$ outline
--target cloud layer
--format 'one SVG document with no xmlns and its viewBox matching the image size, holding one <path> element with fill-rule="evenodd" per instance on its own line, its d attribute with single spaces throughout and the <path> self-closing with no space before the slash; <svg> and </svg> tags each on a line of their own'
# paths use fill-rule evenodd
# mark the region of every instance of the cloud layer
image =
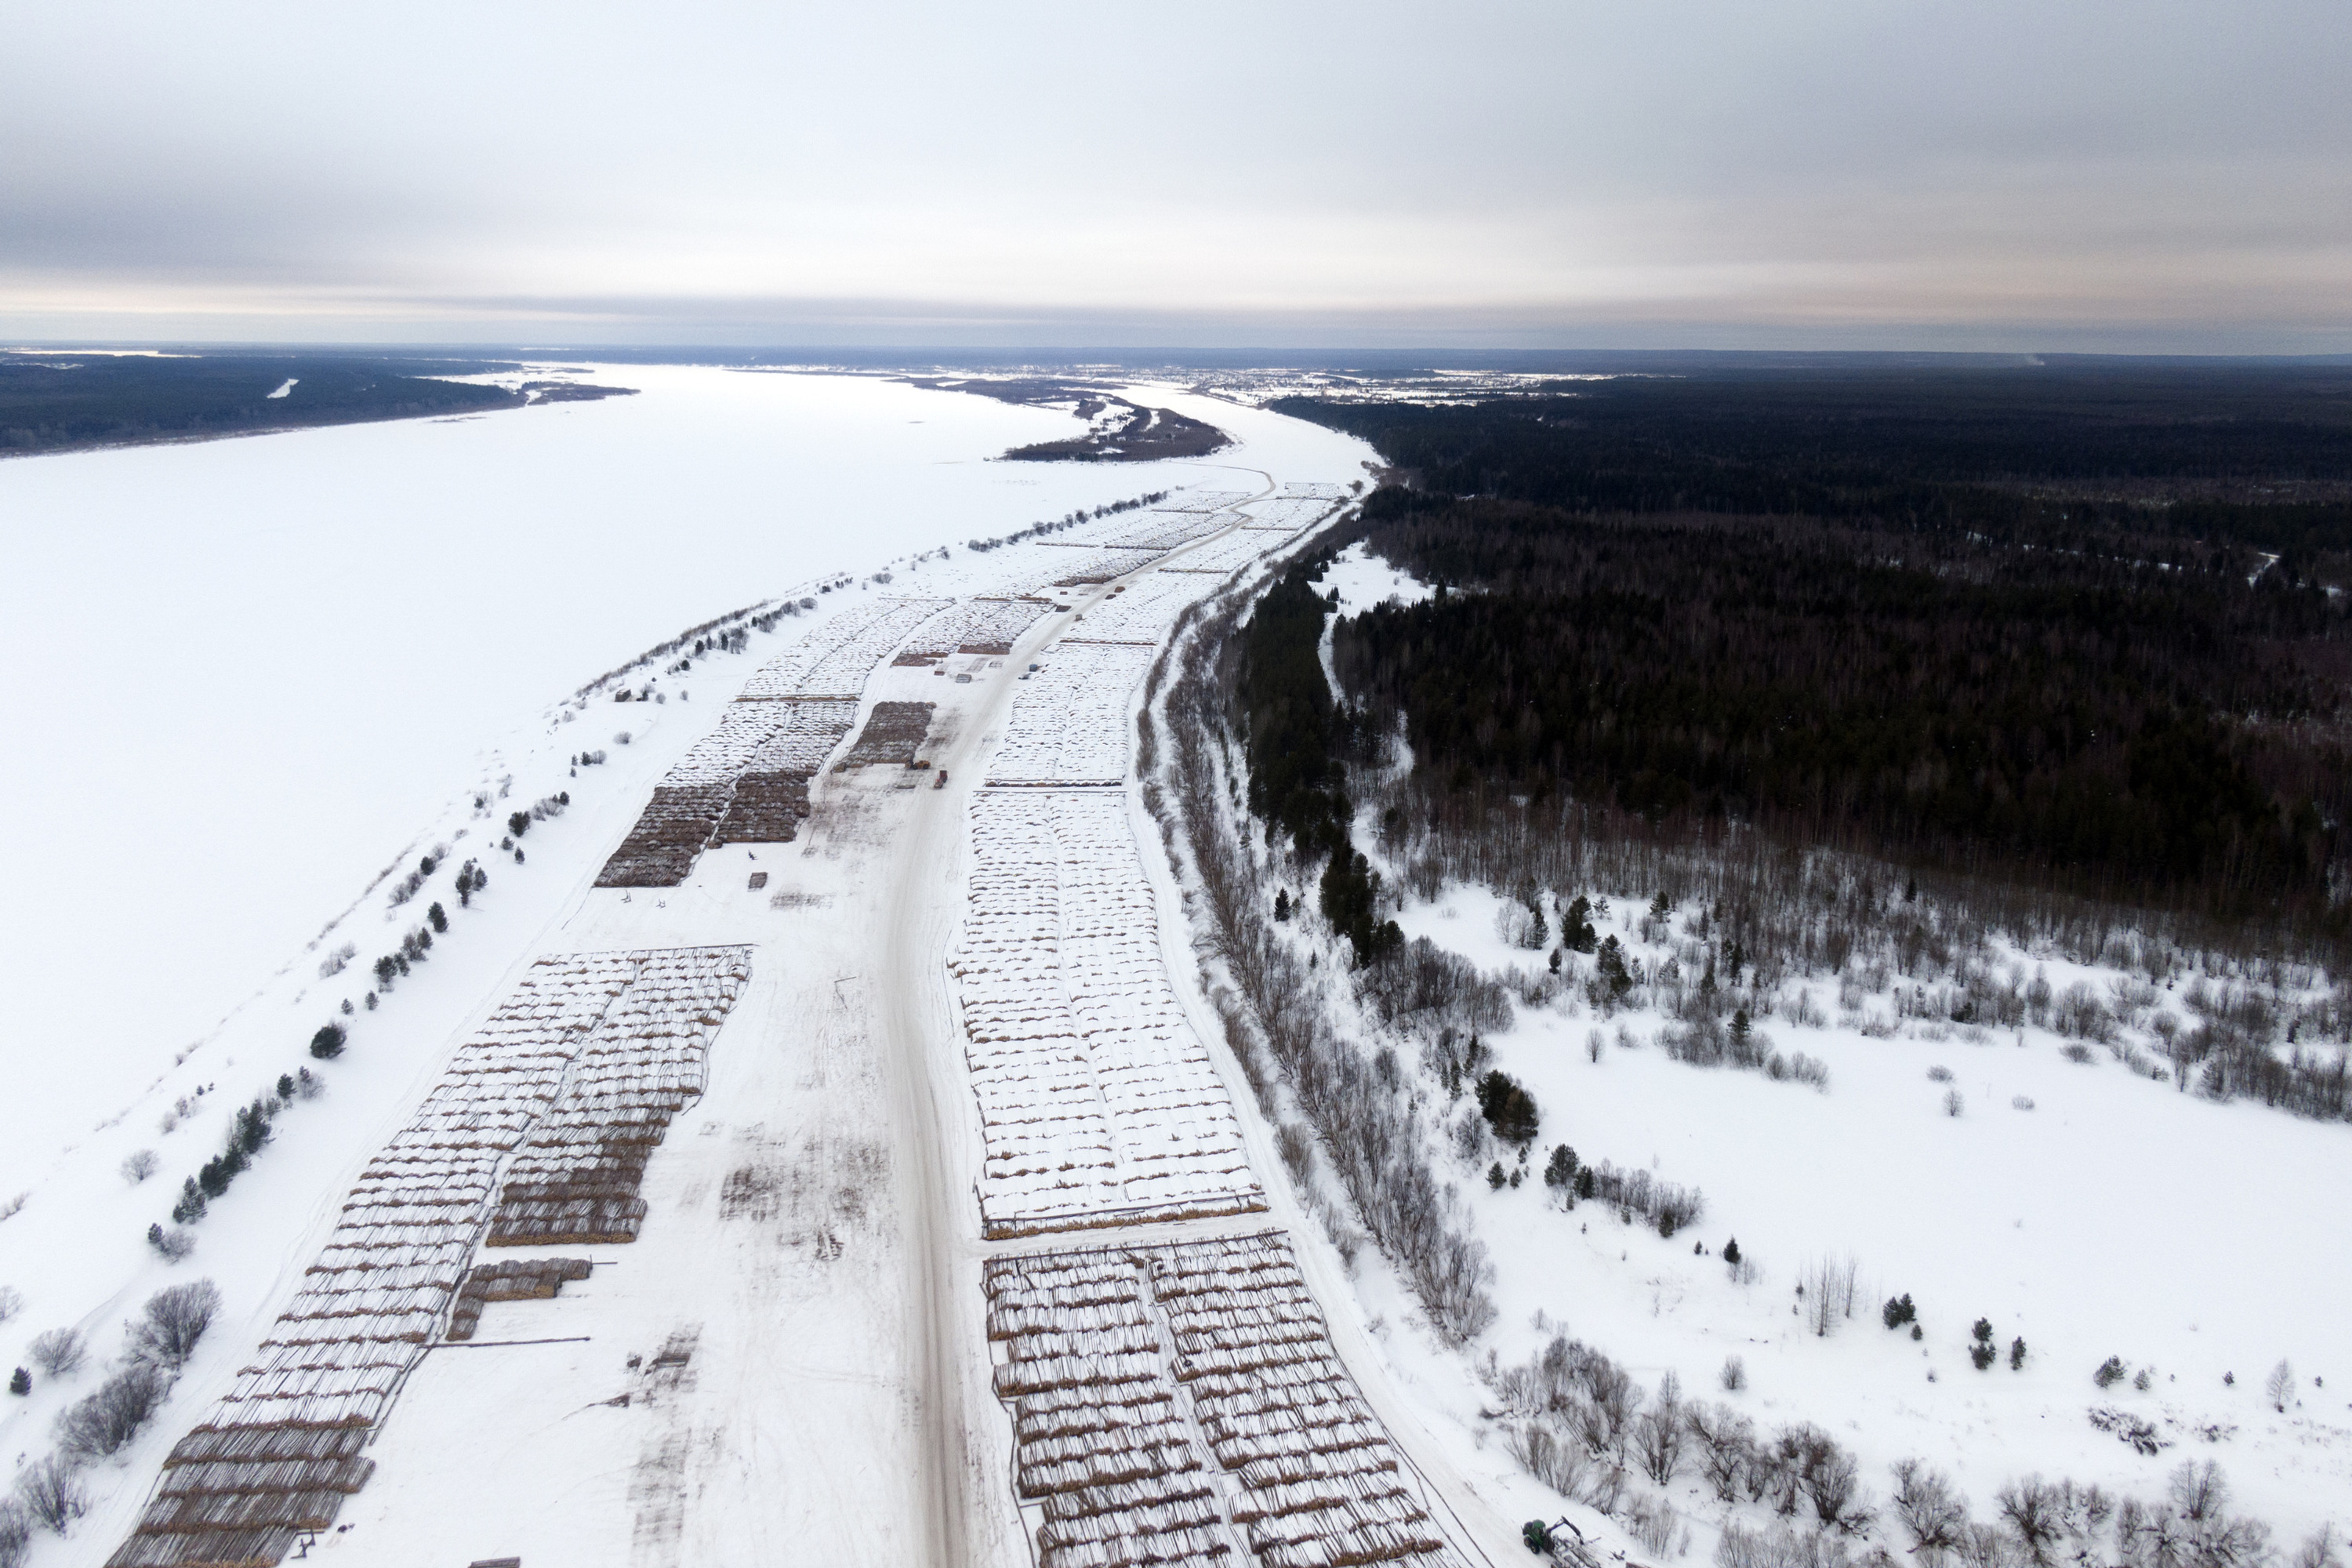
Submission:
<svg viewBox="0 0 2352 1568">
<path fill-rule="evenodd" d="M 0 330 L 24 339 L 79 337 L 873 342 L 1632 343 L 2345 350 L 2352 331 L 2352 14 L 2337 0 L 2245 5 L 1838 4 L 1098 5 L 450 5 L 426 0 L 395 9 L 247 4 L 20 8 L 0 71 Z"/>
</svg>

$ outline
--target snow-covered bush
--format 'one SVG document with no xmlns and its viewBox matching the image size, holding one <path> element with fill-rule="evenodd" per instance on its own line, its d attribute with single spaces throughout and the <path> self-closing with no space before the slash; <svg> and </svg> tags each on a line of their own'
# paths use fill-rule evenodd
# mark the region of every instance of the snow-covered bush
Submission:
<svg viewBox="0 0 2352 1568">
<path fill-rule="evenodd" d="M 32 1521 L 23 1507 L 15 1500 L 0 1501 L 0 1568 L 19 1568 L 27 1552 Z"/>
<path fill-rule="evenodd" d="M 341 973 L 357 952 L 356 944 L 347 941 L 331 951 L 321 960 L 319 968 L 319 977 L 325 980 Z"/>
<path fill-rule="evenodd" d="M 43 1331 L 29 1343 L 27 1352 L 34 1364 L 48 1376 L 56 1377 L 69 1375 L 82 1365 L 86 1358 L 86 1345 L 80 1331 L 68 1326 Z"/>
<path fill-rule="evenodd" d="M 172 1378 L 163 1367 L 145 1361 L 134 1361 L 61 1415 L 57 1427 L 63 1452 L 83 1460 L 111 1457 L 136 1435 L 168 1394 Z"/>
<path fill-rule="evenodd" d="M 169 1262 L 176 1263 L 183 1260 L 194 1251 L 196 1239 L 193 1233 L 179 1225 L 168 1231 L 160 1224 L 150 1224 L 146 1238 L 152 1248 Z"/>
<path fill-rule="evenodd" d="M 17 1501 L 30 1519 L 57 1534 L 63 1535 L 71 1523 L 87 1510 L 88 1499 L 72 1461 L 54 1453 L 26 1465 L 17 1474 Z"/>
<path fill-rule="evenodd" d="M 173 1372 L 184 1364 L 211 1324 L 221 1305 L 221 1294 L 211 1279 L 203 1279 L 161 1290 L 146 1301 L 142 1319 L 131 1331 L 130 1354 Z"/>
<path fill-rule="evenodd" d="M 158 1168 L 161 1162 L 152 1150 L 141 1149 L 126 1156 L 119 1167 L 120 1173 L 129 1184 L 137 1185 L 151 1178 Z"/>
</svg>

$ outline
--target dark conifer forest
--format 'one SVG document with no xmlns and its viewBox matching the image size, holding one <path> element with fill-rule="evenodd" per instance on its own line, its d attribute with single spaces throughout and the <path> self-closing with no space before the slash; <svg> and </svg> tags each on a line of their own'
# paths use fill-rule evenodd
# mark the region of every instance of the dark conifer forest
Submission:
<svg viewBox="0 0 2352 1568">
<path fill-rule="evenodd" d="M 1731 822 L 1913 865 L 2342 940 L 2348 892 L 2342 820 L 2352 800 L 2346 585 L 2352 584 L 2352 370 L 2088 366 L 2032 371 L 1765 373 L 1612 381 L 1462 407 L 1287 401 L 1285 410 L 1363 434 L 1396 469 L 1362 511 L 1371 550 L 1443 588 L 1437 600 L 1341 622 L 1334 650 L 1342 686 L 1364 710 L 1333 732 L 1406 728 L 1423 785 L 1601 804 L 1655 832 L 1702 836 Z"/>
</svg>

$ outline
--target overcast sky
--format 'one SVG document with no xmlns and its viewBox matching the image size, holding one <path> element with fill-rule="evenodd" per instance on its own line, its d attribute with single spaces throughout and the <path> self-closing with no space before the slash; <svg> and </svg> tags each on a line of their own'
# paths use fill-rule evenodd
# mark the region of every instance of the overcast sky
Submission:
<svg viewBox="0 0 2352 1568">
<path fill-rule="evenodd" d="M 18 0 L 0 44 L 0 331 L 21 340 L 96 337 L 626 342 L 2114 348 L 2321 353 L 2352 351 L 2352 5 L 2344 0 L 1930 4 L 1650 0 L 1414 4 L 726 3 L 37 4 Z"/>
</svg>

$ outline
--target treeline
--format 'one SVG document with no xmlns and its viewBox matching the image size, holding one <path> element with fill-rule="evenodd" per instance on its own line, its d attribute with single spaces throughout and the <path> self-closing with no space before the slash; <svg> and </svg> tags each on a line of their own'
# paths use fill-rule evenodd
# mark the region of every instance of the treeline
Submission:
<svg viewBox="0 0 2352 1568">
<path fill-rule="evenodd" d="M 1360 966 L 1395 950 L 1403 942 L 1400 928 L 1378 915 L 1378 878 L 1351 843 L 1352 808 L 1344 789 L 1344 751 L 1351 745 L 1351 718 L 1334 702 L 1319 656 L 1323 625 L 1332 608 L 1312 585 L 1330 563 L 1328 553 L 1297 563 L 1262 596 L 1242 635 L 1244 663 L 1234 693 L 1238 726 L 1247 741 L 1249 809 L 1269 825 L 1289 835 L 1302 862 L 1322 864 L 1318 907 L 1336 930 L 1349 940 Z"/>
<path fill-rule="evenodd" d="M 193 358 L 58 353 L 0 353 L 0 454 L 26 454 L 90 447 L 201 438 L 264 430 L 446 415 L 524 406 L 525 395 L 499 387 L 429 379 L 428 373 L 465 374 L 496 367 L 474 362 L 401 362 L 401 374 L 382 362 L 346 356 L 211 354 Z M 290 379 L 297 383 L 286 397 L 268 395 Z"/>
<path fill-rule="evenodd" d="M 1430 492 L 1527 500 L 1587 513 L 1690 511 L 1867 521 L 1876 527 L 1969 532 L 2073 547 L 2068 533 L 2153 523 L 2158 532 L 2241 543 L 2267 552 L 2346 552 L 2352 541 L 2352 367 L 2060 367 L 1968 370 L 1760 370 L 1580 383 L 1575 392 L 1446 406 L 1283 400 L 1276 408 L 1361 436 Z M 2123 498 L 2183 501 L 2181 519 L 2166 522 L 2165 508 Z"/>
<path fill-rule="evenodd" d="M 1648 392 L 1459 408 L 1317 407 L 1328 423 L 1364 426 L 1425 488 L 1388 487 L 1368 500 L 1361 523 L 1376 553 L 1442 586 L 1433 602 L 1377 609 L 1339 626 L 1333 653 L 1343 687 L 1364 705 L 1355 733 L 1407 732 L 1421 779 L 1451 791 L 1483 786 L 1539 800 L 1559 794 L 1658 826 L 1727 822 L 1916 866 L 2124 902 L 2345 934 L 2343 820 L 2352 803 L 2352 752 L 2344 741 L 2352 649 L 2344 598 L 2248 545 L 2352 540 L 2329 506 L 2054 501 L 1940 478 L 1969 461 L 2066 469 L 2101 460 L 2200 475 L 2224 468 L 2208 421 L 2121 427 L 2063 408 L 2043 430 L 2030 406 L 2001 419 L 1969 402 L 1926 436 L 1920 398 L 1883 421 L 1830 419 L 1819 400 L 1746 387 L 1747 423 L 1724 387 L 1662 394 Z M 2352 472 L 2340 408 L 2313 394 L 2298 424 L 2273 409 L 2239 418 L 2255 449 L 2301 474 Z"/>
</svg>

